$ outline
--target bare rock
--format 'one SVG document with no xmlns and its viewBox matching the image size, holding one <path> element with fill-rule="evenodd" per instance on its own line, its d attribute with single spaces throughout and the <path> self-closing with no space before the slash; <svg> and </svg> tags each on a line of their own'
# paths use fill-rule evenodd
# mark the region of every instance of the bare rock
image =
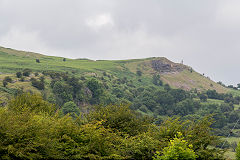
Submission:
<svg viewBox="0 0 240 160">
<path fill-rule="evenodd" d="M 171 72 L 172 73 L 176 72 L 180 72 L 184 70 L 184 66 L 179 64 L 174 63 L 170 63 L 164 62 L 161 60 L 153 60 L 151 61 L 152 67 L 155 71 L 156 71 L 160 73 L 167 73 Z"/>
</svg>

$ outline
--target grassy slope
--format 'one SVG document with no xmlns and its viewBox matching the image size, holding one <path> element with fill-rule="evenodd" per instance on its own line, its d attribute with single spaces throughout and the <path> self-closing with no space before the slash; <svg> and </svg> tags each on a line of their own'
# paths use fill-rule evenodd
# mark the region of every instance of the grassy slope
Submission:
<svg viewBox="0 0 240 160">
<path fill-rule="evenodd" d="M 215 89 L 217 92 L 221 93 L 225 93 L 230 91 L 230 90 L 218 84 L 206 77 L 194 71 L 190 72 L 190 67 L 185 66 L 181 64 L 176 64 L 185 68 L 182 72 L 176 72 L 163 74 L 161 75 L 161 79 L 172 87 L 175 88 L 181 88 L 187 90 L 195 89 L 196 88 L 201 91 L 211 89 L 211 90 Z M 140 60 L 136 60 L 127 62 L 125 66 L 131 71 L 131 72 L 136 73 L 137 70 L 141 70 L 146 76 L 152 76 L 155 72 L 152 68 L 150 62 L 153 58 L 147 58 L 149 59 Z M 165 58 L 154 58 L 155 59 L 160 59 L 165 62 L 171 64 L 175 64 Z M 236 92 L 235 94 L 239 94 L 240 92 Z"/>
<path fill-rule="evenodd" d="M 111 68 L 114 68 L 114 62 L 110 61 L 97 61 L 97 62 L 89 60 L 75 60 L 69 59 L 65 62 L 62 61 L 62 58 L 58 57 L 42 56 L 44 57 L 39 58 L 41 63 L 36 63 L 35 59 L 37 58 L 33 57 L 23 56 L 18 56 L 0 52 L 0 62 L 1 60 L 0 68 L 2 72 L 5 72 L 14 73 L 19 70 L 21 70 L 25 68 L 31 68 L 32 70 L 39 71 L 48 70 L 61 71 L 71 71 L 73 70 L 78 72 L 82 72 L 86 71 L 93 72 L 97 70 L 95 69 L 103 70 L 107 70 Z"/>
<path fill-rule="evenodd" d="M 68 59 L 64 63 L 62 57 L 46 56 L 39 54 L 28 52 L 14 50 L 0 47 L 0 72 L 5 73 L 15 73 L 24 69 L 25 68 L 30 68 L 34 71 L 53 70 L 53 71 L 66 72 L 66 71 L 70 72 L 74 71 L 75 75 L 90 74 L 96 73 L 97 75 L 101 75 L 104 71 L 110 73 L 115 76 L 121 78 L 126 77 L 136 83 L 137 86 L 142 85 L 149 85 L 152 83 L 151 80 L 152 75 L 157 71 L 152 70 L 151 61 L 154 59 L 160 60 L 166 63 L 171 64 L 181 65 L 185 68 L 184 71 L 165 74 L 161 75 L 161 79 L 166 83 L 167 83 L 174 88 L 182 88 L 188 90 L 196 88 L 199 90 L 215 89 L 219 92 L 230 92 L 229 90 L 214 82 L 198 73 L 194 71 L 192 73 L 187 69 L 191 68 L 181 64 L 177 64 L 172 62 L 165 58 L 154 58 L 141 59 L 125 60 L 117 61 L 103 60 L 95 61 L 84 59 Z M 141 70 L 144 75 L 140 77 L 136 76 L 136 70 Z M 240 91 L 231 91 L 238 95 L 240 94 Z M 40 59 L 40 63 L 36 63 L 36 59 Z M 142 80 L 142 83 L 138 82 L 138 78 Z"/>
<path fill-rule="evenodd" d="M 198 73 L 193 71 L 192 74 L 190 71 L 186 70 L 185 71 L 178 73 L 169 74 L 163 75 L 163 80 L 172 86 L 179 88 L 190 90 L 196 88 L 199 90 L 205 90 L 209 89 L 211 90 L 215 89 L 216 91 L 220 93 L 224 93 L 228 91 L 228 89 L 218 84 Z"/>
</svg>

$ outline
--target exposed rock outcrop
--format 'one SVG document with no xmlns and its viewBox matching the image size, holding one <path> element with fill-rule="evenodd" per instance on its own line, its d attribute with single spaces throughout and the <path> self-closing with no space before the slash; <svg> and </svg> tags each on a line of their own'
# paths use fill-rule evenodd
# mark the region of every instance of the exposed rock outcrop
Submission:
<svg viewBox="0 0 240 160">
<path fill-rule="evenodd" d="M 184 65 L 173 63 L 167 63 L 161 60 L 153 60 L 151 61 L 152 67 L 155 71 L 156 71 L 160 73 L 178 72 L 179 72 L 183 71 L 185 67 L 184 66 Z"/>
</svg>

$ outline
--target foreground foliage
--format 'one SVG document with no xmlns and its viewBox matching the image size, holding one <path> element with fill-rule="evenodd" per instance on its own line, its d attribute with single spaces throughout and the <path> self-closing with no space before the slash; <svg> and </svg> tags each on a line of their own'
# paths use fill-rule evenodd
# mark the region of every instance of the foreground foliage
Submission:
<svg viewBox="0 0 240 160">
<path fill-rule="evenodd" d="M 160 153 L 159 156 L 164 156 L 167 152 L 167 148 L 172 148 L 178 144 L 182 145 L 182 147 L 189 148 L 190 156 L 199 159 L 222 159 L 222 151 L 212 148 L 218 137 L 212 135 L 210 126 L 211 124 L 211 118 L 209 117 L 196 121 L 182 121 L 177 118 L 168 119 L 158 126 L 153 124 L 151 119 L 142 116 L 130 110 L 127 106 L 121 105 L 117 106 L 111 105 L 104 107 L 98 107 L 94 108 L 87 114 L 82 113 L 78 116 L 73 117 L 69 114 L 62 116 L 56 107 L 45 101 L 39 96 L 28 94 L 23 94 L 12 100 L 7 107 L 0 108 L 0 159 L 152 159 L 155 153 Z M 179 131 L 182 133 L 182 137 L 175 138 Z M 194 146 L 191 147 L 187 146 L 183 139 Z M 179 150 L 178 151 L 180 155 L 185 153 Z"/>
<path fill-rule="evenodd" d="M 196 159 L 196 156 L 192 148 L 193 147 L 192 145 L 187 143 L 187 141 L 182 138 L 182 135 L 179 131 L 178 134 L 173 140 L 170 140 L 169 145 L 169 146 L 164 148 L 162 152 L 162 156 L 160 152 L 157 152 L 155 155 L 154 160 L 173 160 L 177 159 L 194 160 Z"/>
</svg>

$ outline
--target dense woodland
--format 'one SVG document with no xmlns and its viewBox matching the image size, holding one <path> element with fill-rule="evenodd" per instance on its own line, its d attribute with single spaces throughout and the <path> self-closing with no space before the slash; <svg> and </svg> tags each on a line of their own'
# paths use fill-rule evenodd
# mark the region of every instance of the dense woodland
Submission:
<svg viewBox="0 0 240 160">
<path fill-rule="evenodd" d="M 214 90 L 207 90 L 206 92 L 190 91 L 185 91 L 181 89 L 173 89 L 167 84 L 163 84 L 159 75 L 153 75 L 152 80 L 152 85 L 148 86 L 134 86 L 134 83 L 130 81 L 125 77 L 121 79 L 112 77 L 105 72 L 102 77 L 91 77 L 87 79 L 83 77 L 77 78 L 65 73 L 45 72 L 44 75 L 51 77 L 50 88 L 51 86 L 53 95 L 48 98 L 48 101 L 64 108 L 70 102 L 74 103 L 81 111 L 81 106 L 90 105 L 128 104 L 132 110 L 139 111 L 144 114 L 151 115 L 157 119 L 156 123 L 161 122 L 166 117 L 178 116 L 185 120 L 186 119 L 198 119 L 211 114 L 215 121 L 212 125 L 217 135 L 224 136 L 228 135 L 229 131 L 239 118 L 239 114 L 234 111 L 234 104 L 239 104 L 240 100 L 239 96 L 234 96 L 231 94 L 218 93 Z M 43 77 L 40 77 L 39 80 L 32 80 L 32 85 L 42 90 L 44 82 Z M 220 104 L 215 104 L 201 103 L 207 101 L 207 98 L 219 100 L 224 100 L 224 103 Z M 235 127 L 240 130 L 240 124 Z M 34 85 L 37 81 L 39 85 Z M 68 114 L 68 111 L 64 112 Z"/>
<path fill-rule="evenodd" d="M 129 109 L 126 105 L 111 105 L 94 107 L 87 113 L 64 115 L 64 108 L 62 112 L 54 105 L 44 100 L 40 96 L 28 94 L 20 95 L 10 101 L 7 107 L 0 110 L 0 151 L 1 159 L 172 159 L 176 156 L 181 159 L 222 159 L 223 151 L 209 146 L 216 146 L 218 143 L 218 138 L 212 134 L 212 130 L 210 126 L 212 121 L 212 117 L 205 117 L 196 121 L 185 121 L 178 118 L 170 118 L 159 124 L 155 124 L 153 119 L 142 115 Z"/>
<path fill-rule="evenodd" d="M 216 90 L 209 90 L 202 92 L 195 90 L 187 91 L 180 89 L 173 89 L 167 84 L 163 83 L 159 74 L 152 75 L 152 85 L 138 86 L 131 80 L 126 77 L 118 78 L 108 73 L 103 72 L 102 76 L 85 76 L 77 77 L 72 73 L 47 71 L 33 73 L 30 69 L 26 69 L 21 72 L 17 72 L 15 76 L 18 80 L 23 82 L 30 78 L 31 85 L 41 91 L 42 95 L 36 95 L 30 92 L 24 94 L 22 90 L 8 88 L 8 84 L 13 82 L 10 76 L 5 77 L 3 81 L 3 86 L 6 91 L 15 95 L 9 102 L 4 104 L 0 109 L 0 151 L 1 159 L 177 159 L 224 159 L 223 154 L 226 148 L 233 147 L 228 142 L 223 146 L 219 136 L 228 136 L 230 130 L 235 126 L 235 129 L 240 129 L 240 125 L 235 123 L 239 119 L 239 115 L 234 109 L 234 105 L 240 103 L 240 97 L 231 94 L 217 93 Z M 206 103 L 208 98 L 223 101 L 225 103 L 215 104 Z M 141 81 L 141 71 L 137 71 L 138 81 Z M 231 136 L 239 136 L 236 134 L 231 132 Z"/>
</svg>

